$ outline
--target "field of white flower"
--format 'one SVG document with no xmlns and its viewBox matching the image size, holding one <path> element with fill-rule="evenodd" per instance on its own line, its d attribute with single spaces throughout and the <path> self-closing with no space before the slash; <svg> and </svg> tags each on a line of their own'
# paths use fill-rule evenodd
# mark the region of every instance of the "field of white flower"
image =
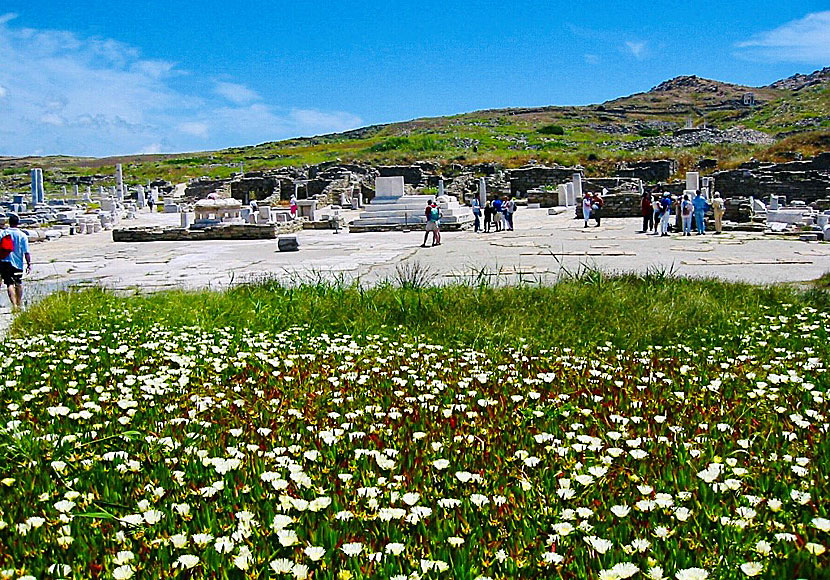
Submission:
<svg viewBox="0 0 830 580">
<path fill-rule="evenodd" d="M 478 579 L 518 578 L 623 579 L 821 578 L 829 576 L 830 514 L 827 371 L 830 314 L 814 309 L 783 305 L 763 318 L 736 318 L 729 334 L 698 333 L 686 343 L 625 351 L 606 345 L 582 353 L 557 344 L 543 349 L 517 339 L 514 347 L 473 350 L 446 346 L 403 331 L 360 337 L 297 328 L 277 334 L 138 326 L 123 318 L 100 331 L 63 331 L 4 341 L 0 385 L 0 578 L 79 578 Z"/>
</svg>

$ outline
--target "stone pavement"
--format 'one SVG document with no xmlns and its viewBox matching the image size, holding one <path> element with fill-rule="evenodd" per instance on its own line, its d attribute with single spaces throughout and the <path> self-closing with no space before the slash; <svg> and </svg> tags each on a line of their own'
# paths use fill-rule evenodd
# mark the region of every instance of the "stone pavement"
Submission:
<svg viewBox="0 0 830 580">
<path fill-rule="evenodd" d="M 520 209 L 515 216 L 517 231 L 496 233 L 445 232 L 440 247 L 419 248 L 424 231 L 350 234 L 328 230 L 307 230 L 299 233 L 300 252 L 280 253 L 275 240 L 249 241 L 113 243 L 110 232 L 70 237 L 31 245 L 35 270 L 26 282 L 31 296 L 44 294 L 69 285 L 101 285 L 115 289 L 149 291 L 170 288 L 218 288 L 269 276 L 288 282 L 325 279 L 358 280 L 369 283 L 410 275 L 415 270 L 426 272 L 437 283 L 476 280 L 483 276 L 493 284 L 522 282 L 551 283 L 564 273 L 588 267 L 618 272 L 643 272 L 656 267 L 679 275 L 761 283 L 809 281 L 830 270 L 830 244 L 810 243 L 741 232 L 713 235 L 663 238 L 637 233 L 641 219 L 606 219 L 600 228 L 583 229 L 583 221 L 573 220 L 571 212 L 550 217 L 546 210 Z M 178 224 L 179 215 L 143 214 L 132 225 L 156 223 Z"/>
</svg>

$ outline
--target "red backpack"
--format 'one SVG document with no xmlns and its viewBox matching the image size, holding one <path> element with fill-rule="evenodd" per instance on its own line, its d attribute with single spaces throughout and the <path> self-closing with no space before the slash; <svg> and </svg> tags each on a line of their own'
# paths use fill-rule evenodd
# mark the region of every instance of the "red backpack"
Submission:
<svg viewBox="0 0 830 580">
<path fill-rule="evenodd" d="M 14 250 L 14 242 L 13 237 L 9 234 L 5 234 L 0 240 L 0 259 L 4 259 L 8 257 Z"/>
</svg>

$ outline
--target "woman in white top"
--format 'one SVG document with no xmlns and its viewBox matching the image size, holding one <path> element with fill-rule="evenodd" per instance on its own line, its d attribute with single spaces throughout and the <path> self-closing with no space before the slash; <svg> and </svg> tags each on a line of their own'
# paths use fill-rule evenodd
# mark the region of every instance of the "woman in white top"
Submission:
<svg viewBox="0 0 830 580">
<path fill-rule="evenodd" d="M 584 223 L 584 228 L 588 228 L 588 222 L 589 222 L 592 210 L 592 203 L 591 196 L 585 194 L 583 197 L 582 204 Z"/>
</svg>

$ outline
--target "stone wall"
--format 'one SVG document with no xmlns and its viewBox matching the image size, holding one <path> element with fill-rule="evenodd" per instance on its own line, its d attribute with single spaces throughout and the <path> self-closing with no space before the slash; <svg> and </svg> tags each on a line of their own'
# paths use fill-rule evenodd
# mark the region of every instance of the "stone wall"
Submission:
<svg viewBox="0 0 830 580">
<path fill-rule="evenodd" d="M 250 240 L 275 239 L 280 235 L 297 231 L 303 229 L 302 220 L 296 220 L 285 224 L 258 225 L 242 224 L 225 225 L 197 230 L 193 230 L 181 228 L 143 227 L 114 229 L 112 233 L 114 242 L 184 241 L 235 240 Z"/>
<path fill-rule="evenodd" d="M 510 191 L 511 195 L 524 197 L 529 190 L 543 189 L 546 185 L 554 189 L 560 184 L 572 181 L 572 177 L 574 173 L 583 173 L 582 168 L 572 168 L 559 166 L 553 167 L 538 166 L 536 167 L 531 167 L 508 170 L 505 173 L 510 185 Z"/>
<path fill-rule="evenodd" d="M 384 177 L 395 177 L 400 176 L 404 177 L 405 184 L 416 186 L 421 185 L 424 175 L 424 174 L 420 166 L 378 166 L 379 176 Z"/>
<path fill-rule="evenodd" d="M 637 192 L 628 193 L 610 194 L 603 196 L 604 203 L 601 215 L 602 218 L 638 217 L 642 216 L 641 207 L 641 197 Z M 577 198 L 577 203 L 575 211 L 575 217 L 582 220 L 582 200 Z"/>
<path fill-rule="evenodd" d="M 799 200 L 809 203 L 827 197 L 830 193 L 830 153 L 824 153 L 812 159 L 804 161 L 793 161 L 779 164 L 763 163 L 755 161 L 744 164 L 735 170 L 723 171 L 714 174 L 716 190 L 724 197 L 755 197 L 766 201 L 770 195 L 785 196 L 788 201 Z"/>
<path fill-rule="evenodd" d="M 637 178 L 648 183 L 654 183 L 667 180 L 678 171 L 678 162 L 674 159 L 664 159 L 660 160 L 633 162 L 623 163 L 619 164 L 615 173 L 618 177 L 628 177 Z"/>
<path fill-rule="evenodd" d="M 185 191 L 185 196 L 197 199 L 203 199 L 208 195 L 215 192 L 225 192 L 230 181 L 229 179 L 216 179 L 204 177 L 192 180 L 187 184 Z"/>
<path fill-rule="evenodd" d="M 263 200 L 269 197 L 276 191 L 280 191 L 280 180 L 278 177 L 267 175 L 262 172 L 251 172 L 244 175 L 235 177 L 230 183 L 230 192 L 232 197 L 239 200 L 246 206 L 252 200 Z"/>
</svg>

